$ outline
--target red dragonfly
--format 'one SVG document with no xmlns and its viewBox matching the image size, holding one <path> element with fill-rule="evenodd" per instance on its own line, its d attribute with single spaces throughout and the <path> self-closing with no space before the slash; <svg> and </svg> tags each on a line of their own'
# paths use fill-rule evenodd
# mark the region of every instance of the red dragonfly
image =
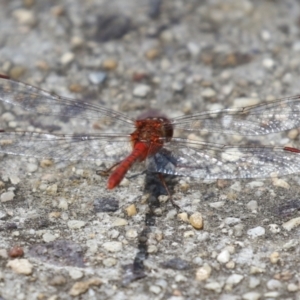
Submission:
<svg viewBox="0 0 300 300">
<path fill-rule="evenodd" d="M 292 147 L 276 147 L 272 146 L 262 147 L 233 146 L 220 144 L 210 143 L 174 136 L 175 130 L 179 130 L 181 134 L 206 132 L 231 135 L 252 136 L 265 135 L 300 127 L 300 95 L 285 98 L 248 107 L 211 111 L 178 117 L 171 119 L 153 110 L 140 116 L 136 119 L 132 119 L 121 113 L 105 107 L 63 97 L 53 94 L 30 85 L 9 79 L 6 75 L 0 75 L 0 101 L 28 111 L 36 117 L 40 115 L 47 116 L 63 117 L 75 119 L 79 122 L 85 121 L 85 123 L 96 121 L 103 125 L 101 132 L 67 134 L 5 129 L 0 129 L 0 152 L 10 154 L 62 160 L 85 160 L 94 161 L 98 160 L 112 162 L 111 173 L 108 179 L 107 188 L 112 189 L 117 186 L 135 162 L 147 161 L 147 168 L 152 172 L 210 179 L 257 178 L 277 176 L 300 172 L 300 150 Z"/>
</svg>

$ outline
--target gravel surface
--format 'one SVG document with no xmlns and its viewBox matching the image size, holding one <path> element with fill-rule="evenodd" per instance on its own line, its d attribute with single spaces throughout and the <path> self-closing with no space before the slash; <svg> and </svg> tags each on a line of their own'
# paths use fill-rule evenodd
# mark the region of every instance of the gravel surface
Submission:
<svg viewBox="0 0 300 300">
<path fill-rule="evenodd" d="M 106 178 L 95 174 L 102 164 L 70 163 L 62 161 L 39 160 L 35 158 L 0 155 L 0 299 L 218 299 L 223 300 L 254 299 L 300 299 L 299 256 L 299 188 L 300 178 L 297 174 L 276 179 L 218 180 L 205 181 L 184 177 L 166 179 L 182 212 L 177 212 L 165 196 L 158 180 L 150 174 L 143 174 L 144 165 L 140 165 L 139 173 L 131 172 L 118 188 L 112 191 L 106 190 Z M 299 93 L 300 57 L 300 4 L 298 0 L 226 0 L 125 0 L 56 1 L 38 0 L 1 0 L 0 5 L 0 73 L 55 93 L 108 107 L 134 117 L 151 108 L 158 108 L 170 117 L 209 110 L 248 105 Z M 0 104 L 0 128 L 38 128 L 45 131 L 72 132 L 101 128 L 101 124 L 70 123 L 62 119 L 44 119 Z M 273 135 L 250 142 L 283 145 L 291 141 L 297 145 L 298 129 L 282 134 Z M 202 135 L 198 139 L 226 143 L 246 143 L 236 137 L 217 135 Z"/>
</svg>

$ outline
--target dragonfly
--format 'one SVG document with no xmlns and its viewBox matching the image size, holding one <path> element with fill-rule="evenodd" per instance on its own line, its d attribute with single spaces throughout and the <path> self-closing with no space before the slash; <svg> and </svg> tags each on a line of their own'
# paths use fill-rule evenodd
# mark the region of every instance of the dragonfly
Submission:
<svg viewBox="0 0 300 300">
<path fill-rule="evenodd" d="M 146 168 L 151 172 L 159 174 L 167 174 L 207 179 L 261 178 L 279 176 L 300 172 L 300 149 L 288 146 L 247 146 L 212 143 L 190 138 L 190 133 L 198 134 L 203 132 L 210 133 L 219 133 L 223 135 L 260 136 L 289 130 L 300 126 L 300 95 L 288 97 L 269 102 L 265 102 L 252 106 L 210 111 L 170 118 L 156 110 L 150 110 L 135 118 L 131 118 L 124 114 L 106 107 L 79 100 L 59 96 L 22 82 L 13 80 L 4 75 L 0 75 L 0 103 L 6 103 L 24 110 L 35 116 L 53 116 L 55 121 L 61 118 L 69 118 L 91 122 L 99 122 L 104 126 L 98 131 L 87 134 L 88 128 L 83 128 L 84 132 L 76 133 L 45 132 L 38 130 L 32 130 L 0 128 L 0 153 L 51 159 L 75 161 L 104 161 L 112 164 L 108 171 L 109 175 L 106 188 L 112 189 L 118 186 L 128 171 L 137 163 L 146 162 Z M 179 130 L 183 137 L 174 135 L 175 130 Z"/>
</svg>

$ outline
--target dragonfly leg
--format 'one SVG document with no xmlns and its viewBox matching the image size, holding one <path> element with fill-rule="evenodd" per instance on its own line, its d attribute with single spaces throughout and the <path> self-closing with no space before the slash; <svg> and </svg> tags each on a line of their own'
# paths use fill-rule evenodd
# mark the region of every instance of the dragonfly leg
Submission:
<svg viewBox="0 0 300 300">
<path fill-rule="evenodd" d="M 104 170 L 96 170 L 96 174 L 102 176 L 106 176 L 106 177 L 110 175 L 111 171 L 117 166 L 121 163 L 119 162 L 118 162 L 114 164 L 109 168 Z"/>
<path fill-rule="evenodd" d="M 158 176 L 160 180 L 167 192 L 170 200 L 175 209 L 179 211 L 180 209 L 180 207 L 174 200 L 167 185 L 163 176 L 161 173 L 157 173 Z"/>
</svg>

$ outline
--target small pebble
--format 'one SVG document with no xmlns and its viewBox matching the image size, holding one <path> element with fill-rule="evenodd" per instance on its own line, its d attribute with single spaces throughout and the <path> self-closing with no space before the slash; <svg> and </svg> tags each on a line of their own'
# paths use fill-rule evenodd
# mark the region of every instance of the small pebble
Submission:
<svg viewBox="0 0 300 300">
<path fill-rule="evenodd" d="M 33 173 L 38 170 L 38 165 L 33 163 L 28 163 L 26 167 L 28 172 L 31 173 Z"/>
<path fill-rule="evenodd" d="M 53 241 L 56 240 L 56 236 L 50 233 L 51 232 L 45 232 L 47 233 L 43 234 L 43 238 L 44 242 L 48 243 Z"/>
<path fill-rule="evenodd" d="M 231 217 L 227 217 L 224 221 L 224 222 L 226 225 L 233 226 L 240 223 L 241 221 L 241 219 L 239 218 Z"/>
<path fill-rule="evenodd" d="M 11 268 L 15 273 L 19 274 L 28 275 L 32 274 L 33 269 L 33 265 L 26 259 L 15 259 L 10 261 L 9 261 L 6 266 Z"/>
<path fill-rule="evenodd" d="M 35 15 L 33 11 L 31 10 L 25 9 L 21 9 L 21 8 L 13 11 L 13 17 L 16 18 L 20 25 L 34 26 L 35 25 L 37 20 Z"/>
<path fill-rule="evenodd" d="M 268 289 L 271 290 L 277 290 L 282 288 L 282 283 L 278 280 L 274 279 L 270 279 L 267 283 L 267 285 L 266 283 Z"/>
<path fill-rule="evenodd" d="M 115 59 L 109 58 L 107 59 L 105 59 L 102 64 L 102 68 L 106 69 L 104 70 L 108 70 L 110 71 L 116 69 L 118 65 L 118 63 Z"/>
<path fill-rule="evenodd" d="M 86 245 L 88 248 L 89 252 L 94 253 L 96 253 L 98 250 L 98 244 L 96 240 L 92 239 L 88 240 L 87 239 Z"/>
<path fill-rule="evenodd" d="M 216 281 L 212 281 L 214 282 L 210 282 L 205 285 L 204 288 L 208 290 L 214 291 L 216 293 L 220 293 L 222 291 L 223 285 L 223 284 Z"/>
<path fill-rule="evenodd" d="M 172 85 L 172 89 L 176 92 L 182 92 L 184 88 L 184 85 L 182 83 L 178 82 L 173 82 Z"/>
<path fill-rule="evenodd" d="M 193 214 L 192 214 L 189 219 L 191 225 L 196 229 L 202 229 L 203 227 L 203 218 L 201 213 L 197 212 Z"/>
<path fill-rule="evenodd" d="M 279 233 L 281 230 L 278 224 L 269 224 L 268 227 L 271 232 L 275 234 Z"/>
<path fill-rule="evenodd" d="M 265 272 L 265 269 L 260 267 L 255 266 L 251 266 L 250 269 L 250 274 L 254 275 L 255 274 L 260 274 Z"/>
<path fill-rule="evenodd" d="M 214 98 L 216 97 L 216 93 L 215 90 L 214 90 L 211 88 L 206 88 L 201 92 L 201 96 L 206 99 Z"/>
<path fill-rule="evenodd" d="M 291 219 L 288 221 L 282 224 L 282 226 L 285 230 L 289 231 L 296 227 L 298 227 L 300 224 L 300 217 L 296 217 L 296 218 Z"/>
<path fill-rule="evenodd" d="M 61 275 L 54 275 L 52 278 L 51 276 L 50 285 L 55 286 L 60 286 L 64 285 L 67 281 L 65 277 Z"/>
<path fill-rule="evenodd" d="M 60 61 L 63 66 L 67 66 L 68 65 L 72 62 L 73 62 L 75 58 L 75 54 L 72 52 L 68 52 L 64 53 L 60 59 Z"/>
<path fill-rule="evenodd" d="M 177 214 L 177 218 L 182 221 L 188 223 L 189 222 L 188 215 L 186 212 L 181 213 Z"/>
<path fill-rule="evenodd" d="M 16 246 L 12 248 L 8 251 L 8 255 L 12 258 L 21 257 L 24 255 L 24 251 L 22 247 Z"/>
<path fill-rule="evenodd" d="M 258 206 L 258 204 L 256 200 L 252 200 L 248 202 L 246 206 L 249 210 L 253 212 L 257 212 Z"/>
<path fill-rule="evenodd" d="M 125 236 L 127 237 L 125 238 L 131 239 L 135 239 L 138 235 L 138 234 L 137 230 L 133 229 L 129 229 L 128 231 L 127 229 Z"/>
<path fill-rule="evenodd" d="M 130 217 L 136 215 L 137 213 L 136 206 L 133 204 L 130 205 L 126 208 L 125 208 L 127 215 L 128 216 Z"/>
<path fill-rule="evenodd" d="M 70 295 L 73 296 L 78 296 L 84 293 L 92 286 L 99 286 L 103 283 L 102 282 L 99 278 L 92 278 L 86 281 L 77 282 L 74 284 L 69 292 Z"/>
<path fill-rule="evenodd" d="M 209 206 L 212 208 L 220 208 L 224 206 L 225 202 L 226 201 L 219 201 L 215 202 L 209 203 Z"/>
<path fill-rule="evenodd" d="M 225 264 L 227 265 L 225 265 L 227 269 L 234 269 L 235 267 L 235 262 L 232 260 L 231 260 L 227 263 Z"/>
<path fill-rule="evenodd" d="M 12 191 L 10 191 L 2 193 L 0 197 L 1 201 L 1 202 L 5 202 L 12 201 L 15 195 Z"/>
<path fill-rule="evenodd" d="M 58 208 L 64 210 L 68 210 L 68 203 L 66 199 L 65 198 L 61 198 L 59 199 Z M 56 186 L 57 188 L 57 185 Z"/>
<path fill-rule="evenodd" d="M 287 291 L 291 292 L 295 292 L 299 290 L 299 286 L 297 284 L 293 283 L 289 283 L 287 286 Z"/>
<path fill-rule="evenodd" d="M 231 189 L 235 191 L 240 192 L 242 189 L 240 182 L 237 181 L 231 185 L 230 188 Z"/>
<path fill-rule="evenodd" d="M 58 185 L 56 184 L 52 184 L 54 185 L 51 185 L 46 188 L 47 193 L 51 195 L 55 195 L 56 194 L 58 190 Z"/>
<path fill-rule="evenodd" d="M 275 61 L 273 59 L 269 58 L 265 58 L 262 63 L 262 64 L 265 68 L 270 70 L 273 69 L 275 65 Z"/>
<path fill-rule="evenodd" d="M 112 221 L 112 226 L 124 226 L 128 225 L 128 221 L 126 219 L 122 218 L 115 218 L 113 222 Z"/>
<path fill-rule="evenodd" d="M 201 281 L 207 280 L 210 276 L 212 271 L 212 269 L 206 262 L 202 267 L 198 268 L 196 272 L 196 280 Z"/>
<path fill-rule="evenodd" d="M 291 240 L 284 244 L 282 247 L 284 250 L 289 250 L 295 248 L 297 246 L 298 246 L 299 243 L 297 239 L 291 239 Z"/>
<path fill-rule="evenodd" d="M 72 268 L 72 269 L 69 270 L 69 274 L 70 276 L 73 280 L 77 280 L 83 277 L 84 273 L 83 275 L 83 272 L 77 269 Z"/>
<path fill-rule="evenodd" d="M 149 289 L 149 291 L 153 293 L 158 295 L 161 291 L 161 287 L 160 287 L 156 285 L 151 285 Z"/>
<path fill-rule="evenodd" d="M 259 300 L 261 298 L 261 294 L 257 292 L 250 292 L 243 294 L 242 297 L 243 300 Z"/>
<path fill-rule="evenodd" d="M 85 226 L 86 222 L 79 220 L 69 220 L 67 224 L 70 230 L 71 229 L 77 229 L 81 228 Z"/>
<path fill-rule="evenodd" d="M 252 289 L 253 289 L 260 285 L 260 279 L 256 277 L 252 276 L 250 276 L 249 281 L 249 288 Z"/>
<path fill-rule="evenodd" d="M 153 48 L 148 50 L 147 50 L 145 54 L 146 58 L 150 60 L 156 59 L 160 54 L 160 52 L 157 48 Z"/>
<path fill-rule="evenodd" d="M 147 85 L 141 84 L 135 87 L 133 91 L 133 95 L 137 97 L 141 97 L 142 98 L 147 96 L 151 90 L 151 87 Z"/>
<path fill-rule="evenodd" d="M 293 129 L 289 131 L 287 135 L 289 139 L 293 140 L 297 138 L 298 134 L 299 134 L 298 129 Z"/>
<path fill-rule="evenodd" d="M 0 249 L 0 258 L 3 259 L 7 259 L 8 257 L 8 253 L 6 249 Z"/>
<path fill-rule="evenodd" d="M 149 254 L 153 254 L 158 252 L 158 249 L 156 245 L 149 245 L 147 251 Z"/>
<path fill-rule="evenodd" d="M 122 243 L 117 241 L 109 241 L 111 242 L 106 242 L 102 244 L 103 248 L 110 252 L 117 252 L 121 251 L 123 247 L 122 248 Z"/>
<path fill-rule="evenodd" d="M 43 159 L 40 161 L 40 165 L 42 168 L 46 168 L 49 167 L 53 165 L 53 161 L 49 159 Z"/>
<path fill-rule="evenodd" d="M 194 237 L 195 233 L 193 230 L 188 230 L 190 231 L 186 231 L 183 233 L 183 237 L 186 238 Z"/>
<path fill-rule="evenodd" d="M 280 259 L 280 256 L 278 252 L 274 252 L 272 253 L 271 253 L 270 257 L 270 261 L 272 264 L 276 264 Z"/>
<path fill-rule="evenodd" d="M 109 267 L 115 266 L 117 264 L 117 260 L 114 258 L 109 257 L 109 258 L 104 259 L 102 263 L 103 263 L 104 266 Z"/>
<path fill-rule="evenodd" d="M 241 107 L 250 106 L 258 104 L 260 100 L 257 98 L 250 98 L 243 97 L 239 98 L 235 98 L 233 102 L 233 107 Z"/>
<path fill-rule="evenodd" d="M 290 186 L 285 180 L 276 178 L 273 178 L 272 181 L 273 185 L 279 187 L 286 188 L 284 189 L 289 189 L 290 187 Z"/>
<path fill-rule="evenodd" d="M 104 72 L 92 72 L 94 73 L 90 73 L 88 76 L 89 79 L 92 84 L 97 85 L 102 84 L 105 80 L 107 78 L 107 74 Z"/>
<path fill-rule="evenodd" d="M 227 263 L 228 261 L 229 263 L 230 258 L 230 254 L 228 250 L 227 249 L 223 249 L 225 250 L 222 250 L 220 254 L 217 257 L 217 261 L 223 264 Z"/>
<path fill-rule="evenodd" d="M 261 236 L 265 234 L 265 229 L 263 227 L 259 226 L 248 230 L 247 233 L 251 238 L 255 238 Z"/>
<path fill-rule="evenodd" d="M 241 282 L 244 278 L 244 276 L 239 274 L 233 274 L 229 276 L 226 280 L 226 284 L 225 288 L 227 291 L 232 290 L 232 288 Z"/>
<path fill-rule="evenodd" d="M 20 181 L 20 178 L 15 175 L 13 175 L 9 177 L 10 181 L 13 185 L 17 185 Z"/>
</svg>

